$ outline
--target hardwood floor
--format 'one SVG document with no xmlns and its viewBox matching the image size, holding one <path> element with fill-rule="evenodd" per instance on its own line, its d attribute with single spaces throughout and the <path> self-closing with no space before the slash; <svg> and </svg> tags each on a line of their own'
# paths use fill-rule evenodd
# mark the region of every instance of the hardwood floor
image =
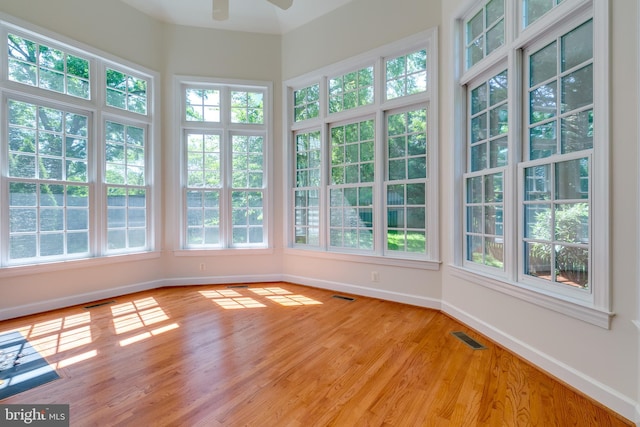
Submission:
<svg viewBox="0 0 640 427">
<path fill-rule="evenodd" d="M 58 371 L 60 379 L 6 399 L 0 403 L 70 403 L 71 426 L 477 426 L 629 426 L 634 425 L 565 386 L 456 321 L 437 311 L 362 297 L 350 301 L 333 297 L 333 292 L 285 283 L 264 283 L 243 288 L 211 286 L 165 288 L 115 298 L 113 302 L 90 309 L 76 307 L 0 322 L 0 333 L 18 329 Z M 476 351 L 450 334 L 462 330 L 488 348 Z"/>
</svg>

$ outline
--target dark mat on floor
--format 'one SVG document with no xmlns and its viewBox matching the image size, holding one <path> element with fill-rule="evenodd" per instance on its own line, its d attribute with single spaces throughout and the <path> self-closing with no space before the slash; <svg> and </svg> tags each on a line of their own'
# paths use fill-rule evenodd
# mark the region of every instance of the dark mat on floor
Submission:
<svg viewBox="0 0 640 427">
<path fill-rule="evenodd" d="M 58 374 L 34 348 L 29 343 L 19 332 L 9 332 L 0 335 L 0 400 L 16 394 L 60 378 Z"/>
</svg>

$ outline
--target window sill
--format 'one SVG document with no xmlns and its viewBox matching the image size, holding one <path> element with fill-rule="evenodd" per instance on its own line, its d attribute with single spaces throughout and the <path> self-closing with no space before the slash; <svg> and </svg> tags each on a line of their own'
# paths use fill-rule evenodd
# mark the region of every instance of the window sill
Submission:
<svg viewBox="0 0 640 427">
<path fill-rule="evenodd" d="M 607 310 L 582 303 L 567 300 L 543 294 L 524 288 L 513 282 L 505 281 L 463 268 L 459 266 L 451 265 L 453 276 L 485 287 L 522 300 L 557 312 L 565 315 L 606 329 L 610 329 L 611 320 L 615 314 Z"/>
<path fill-rule="evenodd" d="M 335 260 L 378 265 L 436 271 L 440 269 L 441 261 L 385 257 L 376 255 L 351 254 L 295 248 L 286 248 L 284 251 L 285 255 L 289 255 L 302 256 L 321 259 Z"/>
<path fill-rule="evenodd" d="M 0 268 L 0 278 L 4 278 L 21 276 L 35 274 L 47 273 L 78 268 L 96 267 L 123 262 L 132 262 L 160 258 L 160 252 L 155 251 L 151 252 L 127 253 L 89 258 L 57 261 L 46 263 L 17 265 Z"/>
</svg>

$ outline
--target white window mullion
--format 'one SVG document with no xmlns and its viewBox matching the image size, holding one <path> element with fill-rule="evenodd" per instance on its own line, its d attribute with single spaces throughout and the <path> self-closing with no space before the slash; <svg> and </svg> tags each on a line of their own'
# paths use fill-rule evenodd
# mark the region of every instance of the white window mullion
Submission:
<svg viewBox="0 0 640 427">
<path fill-rule="evenodd" d="M 384 112 L 378 109 L 375 119 L 375 163 L 373 201 L 373 214 L 374 250 L 377 255 L 383 255 L 386 253 L 385 236 L 387 232 L 386 215 L 387 202 L 385 185 L 387 172 L 386 161 L 387 157 L 386 148 L 386 121 Z"/>
</svg>

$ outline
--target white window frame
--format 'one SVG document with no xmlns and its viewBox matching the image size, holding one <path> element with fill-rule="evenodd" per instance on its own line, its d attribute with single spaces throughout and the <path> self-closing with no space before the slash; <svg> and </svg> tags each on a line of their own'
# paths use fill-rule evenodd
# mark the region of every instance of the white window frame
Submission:
<svg viewBox="0 0 640 427">
<path fill-rule="evenodd" d="M 177 143 L 173 145 L 173 158 L 177 162 L 176 167 L 179 173 L 175 180 L 174 193 L 179 205 L 179 211 L 174 220 L 175 230 L 180 230 L 179 235 L 174 242 L 174 256 L 205 256 L 214 253 L 222 255 L 265 254 L 273 252 L 272 208 L 272 159 L 271 148 L 273 139 L 272 98 L 273 86 L 271 82 L 196 77 L 192 76 L 176 75 L 173 80 L 175 103 L 173 118 L 175 125 L 174 139 Z M 216 245 L 188 246 L 186 233 L 187 207 L 184 192 L 186 181 L 185 138 L 189 130 L 221 135 L 221 151 L 220 224 L 220 243 Z M 231 194 L 233 191 L 231 169 L 232 162 L 230 145 L 233 135 L 248 136 L 260 134 L 263 138 L 263 187 L 255 190 L 263 193 L 263 242 L 254 244 L 232 244 Z M 187 121 L 184 116 L 186 109 L 186 100 L 184 92 L 187 88 L 208 89 L 220 89 L 220 122 L 207 122 Z M 263 92 L 263 106 L 264 110 L 263 123 L 259 125 L 253 124 L 233 123 L 231 117 L 231 107 L 227 102 L 227 96 L 232 90 Z"/>
<path fill-rule="evenodd" d="M 461 147 L 466 147 L 467 137 L 462 125 L 467 119 L 467 85 L 485 76 L 501 61 L 506 61 L 509 74 L 509 160 L 505 177 L 505 237 L 509 232 L 512 237 L 505 241 L 505 263 L 504 274 L 497 274 L 464 262 L 464 236 L 466 227 L 462 211 L 465 196 L 462 183 L 462 171 L 467 171 L 465 161 L 458 159 L 454 169 L 455 195 L 453 208 L 456 214 L 452 232 L 455 237 L 453 275 L 604 328 L 610 328 L 611 310 L 608 224 L 609 220 L 609 86 L 608 82 L 609 0 L 565 0 L 526 28 L 522 29 L 522 0 L 506 0 L 505 13 L 507 21 L 505 46 L 464 72 L 464 21 L 487 2 L 469 1 L 463 4 L 453 19 L 457 52 L 452 60 L 459 72 L 454 93 L 454 118 L 452 122 L 456 153 L 462 153 Z M 521 248 L 523 235 L 522 182 L 520 175 L 522 166 L 536 163 L 525 162 L 522 143 L 527 136 L 525 114 L 528 102 L 526 93 L 524 68 L 527 64 L 523 51 L 550 35 L 561 36 L 591 18 L 593 19 L 593 105 L 596 122 L 594 129 L 594 148 L 587 153 L 576 153 L 576 157 L 592 157 L 590 209 L 591 213 L 590 258 L 597 261 L 590 264 L 590 288 L 588 294 L 563 290 L 559 291 L 552 286 L 542 286 L 530 277 L 522 278 L 523 261 Z M 571 157 L 564 154 L 562 158 L 547 159 L 548 163 L 566 160 Z"/>
<path fill-rule="evenodd" d="M 438 70 L 437 31 L 432 29 L 343 61 L 283 82 L 283 112 L 285 178 L 284 183 L 284 208 L 286 212 L 284 229 L 287 253 L 323 258 L 436 270 L 440 267 L 439 241 L 438 130 Z M 385 147 L 387 114 L 412 108 L 425 107 L 427 111 L 427 177 L 425 181 L 427 196 L 427 245 L 426 254 L 416 254 L 387 251 L 384 244 L 384 234 L 387 228 L 386 213 L 387 203 L 375 203 L 375 200 L 385 201 L 387 158 Z M 329 247 L 329 222 L 330 154 L 330 129 L 332 124 L 355 123 L 373 117 L 375 121 L 375 176 L 373 184 L 374 250 L 364 250 Z M 321 183 L 320 190 L 320 228 L 319 245 L 313 246 L 296 244 L 295 239 L 294 197 L 296 168 L 294 147 L 296 135 L 320 130 L 322 150 Z M 420 93 L 386 99 L 385 61 L 420 50 L 427 49 L 427 90 Z M 329 79 L 373 65 L 374 73 L 374 103 L 334 113 L 328 111 L 328 89 Z M 320 112 L 316 118 L 294 122 L 294 91 L 319 83 L 320 93 Z"/>
<path fill-rule="evenodd" d="M 0 218 L 0 277 L 10 277 L 36 273 L 64 270 L 74 266 L 81 267 L 110 264 L 116 262 L 156 258 L 160 256 L 158 249 L 161 239 L 158 223 L 160 216 L 160 191 L 157 174 L 160 157 L 159 143 L 160 125 L 156 117 L 160 110 L 159 87 L 159 73 L 103 52 L 77 41 L 0 13 L 0 78 L 0 131 L 2 135 L 0 139 Z M 9 98 L 37 105 L 44 105 L 79 112 L 89 117 L 87 184 L 89 188 L 89 252 L 82 256 L 63 256 L 9 260 L 9 215 L 7 210 L 9 205 L 7 144 L 4 140 L 8 130 L 6 102 Z M 105 123 L 109 120 L 118 121 L 145 128 L 146 134 L 145 146 L 146 236 L 146 245 L 142 247 L 112 251 L 107 247 L 107 212 L 105 170 Z M 8 56 L 7 37 L 9 33 L 89 59 L 90 73 L 89 100 L 9 80 L 7 65 Z M 107 106 L 105 100 L 105 84 L 106 68 L 114 68 L 143 79 L 147 82 L 147 114 L 136 114 Z"/>
</svg>

